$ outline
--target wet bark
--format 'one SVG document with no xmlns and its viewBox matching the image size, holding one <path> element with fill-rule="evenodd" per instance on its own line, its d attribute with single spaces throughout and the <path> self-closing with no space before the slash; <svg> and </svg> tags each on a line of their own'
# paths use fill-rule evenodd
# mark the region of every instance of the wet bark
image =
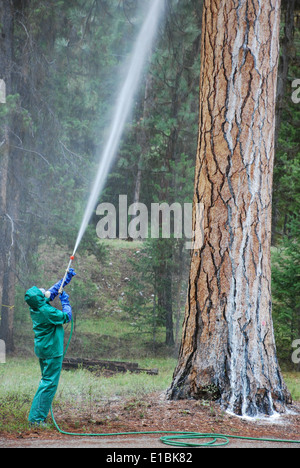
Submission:
<svg viewBox="0 0 300 468">
<path fill-rule="evenodd" d="M 279 48 L 280 0 L 261 1 L 257 0 L 205 0 L 203 17 L 199 136 L 196 164 L 194 207 L 194 231 L 197 232 L 195 206 L 202 203 L 204 207 L 204 241 L 202 247 L 192 253 L 187 305 L 178 365 L 168 394 L 170 399 L 205 398 L 219 400 L 230 412 L 255 416 L 259 413 L 272 414 L 274 410 L 282 411 L 291 398 L 283 381 L 277 360 L 272 318 L 270 252 L 271 234 L 272 185 L 274 150 L 275 104 Z"/>
</svg>

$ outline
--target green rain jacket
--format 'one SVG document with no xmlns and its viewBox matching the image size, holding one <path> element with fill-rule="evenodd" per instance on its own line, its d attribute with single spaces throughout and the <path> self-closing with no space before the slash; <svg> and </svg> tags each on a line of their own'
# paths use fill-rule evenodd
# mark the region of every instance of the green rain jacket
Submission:
<svg viewBox="0 0 300 468">
<path fill-rule="evenodd" d="M 63 355 L 64 349 L 64 331 L 63 324 L 69 323 L 69 318 L 67 314 L 51 306 L 40 290 L 34 286 L 25 293 L 25 300 L 30 307 L 30 312 L 33 325 L 33 330 L 35 334 L 35 353 L 39 359 L 46 359 L 59 357 Z"/>
</svg>

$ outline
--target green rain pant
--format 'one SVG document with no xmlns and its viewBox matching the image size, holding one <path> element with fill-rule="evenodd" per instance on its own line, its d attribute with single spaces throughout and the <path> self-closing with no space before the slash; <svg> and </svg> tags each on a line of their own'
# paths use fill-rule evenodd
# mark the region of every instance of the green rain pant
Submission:
<svg viewBox="0 0 300 468">
<path fill-rule="evenodd" d="M 44 422 L 48 415 L 54 398 L 58 387 L 62 366 L 63 358 L 61 355 L 61 357 L 48 359 L 40 359 L 40 365 L 42 374 L 42 378 L 37 392 L 34 398 L 30 412 L 29 417 L 29 421 L 32 423 L 37 423 Z"/>
</svg>

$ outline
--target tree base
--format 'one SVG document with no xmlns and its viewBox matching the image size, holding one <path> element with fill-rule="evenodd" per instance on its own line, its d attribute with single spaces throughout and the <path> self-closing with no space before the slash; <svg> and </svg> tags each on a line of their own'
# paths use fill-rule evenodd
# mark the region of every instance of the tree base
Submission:
<svg viewBox="0 0 300 468">
<path fill-rule="evenodd" d="M 281 388 L 275 391 L 264 388 L 255 388 L 252 384 L 248 389 L 242 389 L 238 392 L 233 393 L 228 385 L 224 389 L 212 381 L 208 383 L 206 374 L 202 385 L 198 376 L 196 380 L 192 381 L 188 377 L 184 378 L 175 378 L 173 383 L 167 394 L 168 400 L 180 400 L 189 399 L 213 401 L 219 402 L 225 410 L 238 416 L 257 417 L 262 416 L 271 416 L 277 413 L 281 414 L 287 411 L 287 406 L 292 405 L 292 397 L 282 379 L 281 382 Z"/>
</svg>

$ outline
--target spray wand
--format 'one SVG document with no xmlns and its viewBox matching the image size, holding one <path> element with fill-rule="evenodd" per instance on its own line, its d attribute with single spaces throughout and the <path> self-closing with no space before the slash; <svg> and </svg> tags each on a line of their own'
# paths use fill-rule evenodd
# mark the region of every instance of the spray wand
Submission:
<svg viewBox="0 0 300 468">
<path fill-rule="evenodd" d="M 63 286 L 65 282 L 70 269 L 73 261 L 74 261 L 75 256 L 73 254 L 70 258 L 70 260 L 66 271 L 62 282 L 61 285 L 60 289 L 59 290 L 59 291 L 60 296 L 63 292 Z"/>
</svg>

